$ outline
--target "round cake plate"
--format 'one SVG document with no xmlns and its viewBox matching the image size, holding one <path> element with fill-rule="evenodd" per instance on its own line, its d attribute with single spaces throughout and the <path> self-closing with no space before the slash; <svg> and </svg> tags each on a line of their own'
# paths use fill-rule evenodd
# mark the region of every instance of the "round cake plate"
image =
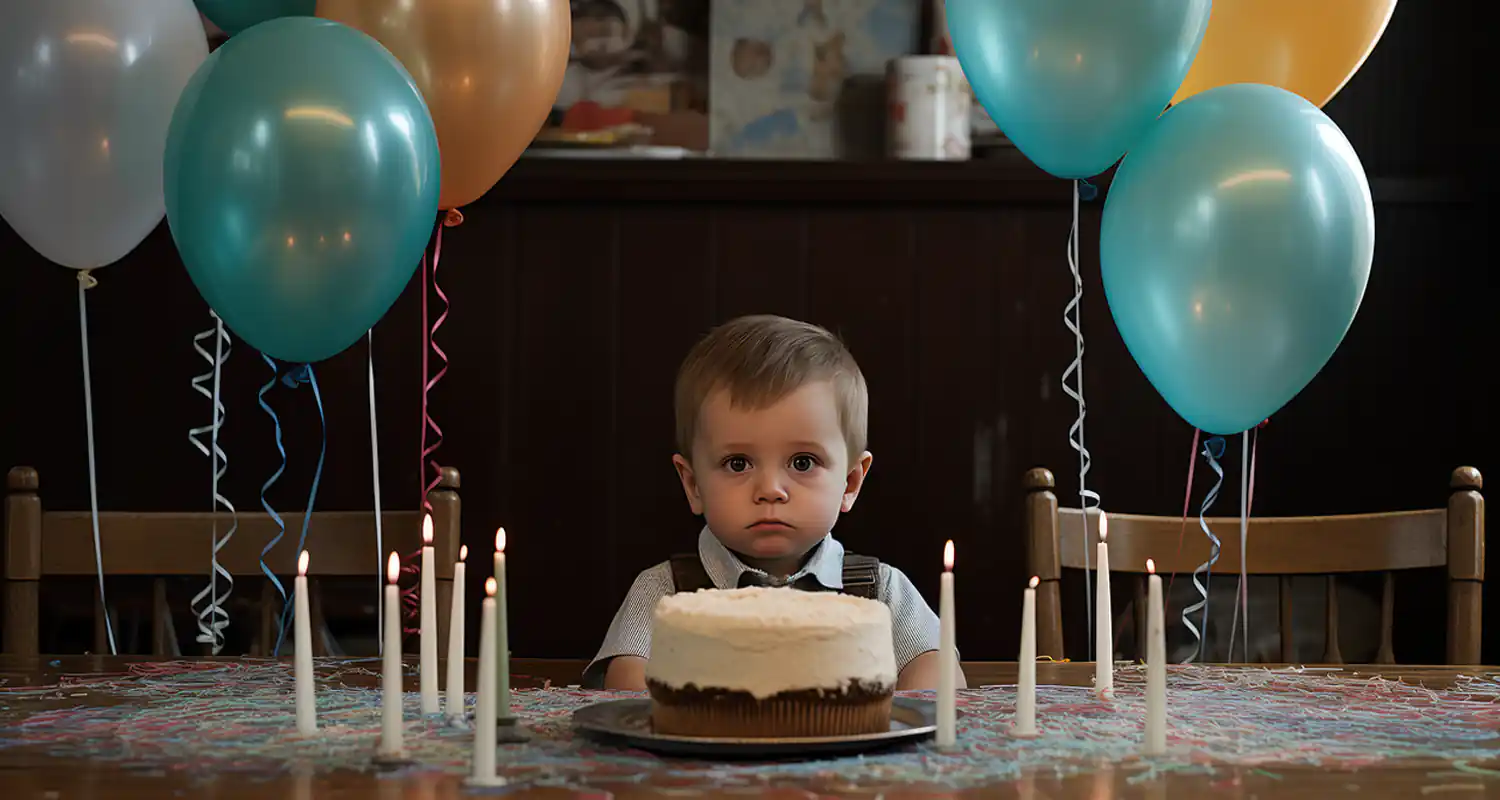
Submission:
<svg viewBox="0 0 1500 800">
<path fill-rule="evenodd" d="M 583 733 L 606 742 L 665 755 L 727 759 L 805 758 L 862 753 L 931 738 L 936 729 L 936 704 L 931 700 L 896 696 L 893 700 L 890 731 L 835 737 L 771 738 L 721 738 L 677 736 L 655 733 L 651 723 L 651 700 L 645 697 L 604 701 L 576 710 L 573 716 L 574 727 Z"/>
</svg>

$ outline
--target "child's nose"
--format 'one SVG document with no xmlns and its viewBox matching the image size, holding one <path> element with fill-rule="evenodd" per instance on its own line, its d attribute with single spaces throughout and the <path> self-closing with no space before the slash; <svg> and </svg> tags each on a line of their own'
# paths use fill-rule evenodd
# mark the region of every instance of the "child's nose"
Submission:
<svg viewBox="0 0 1500 800">
<path fill-rule="evenodd" d="M 764 470 L 759 473 L 759 478 L 755 488 L 757 502 L 787 502 L 788 496 L 783 478 L 779 470 Z"/>
</svg>

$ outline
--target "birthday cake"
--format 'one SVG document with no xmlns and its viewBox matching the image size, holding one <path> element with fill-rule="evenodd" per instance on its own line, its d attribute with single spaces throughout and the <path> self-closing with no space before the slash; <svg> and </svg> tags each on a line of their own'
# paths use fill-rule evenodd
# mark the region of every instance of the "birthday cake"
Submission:
<svg viewBox="0 0 1500 800">
<path fill-rule="evenodd" d="M 805 592 L 787 588 L 748 588 L 673 594 L 662 599 L 655 608 L 650 656 L 645 673 L 652 701 L 652 724 L 656 732 L 674 735 L 745 738 L 838 736 L 889 731 L 892 697 L 897 677 L 889 609 L 877 601 L 830 592 Z"/>
</svg>

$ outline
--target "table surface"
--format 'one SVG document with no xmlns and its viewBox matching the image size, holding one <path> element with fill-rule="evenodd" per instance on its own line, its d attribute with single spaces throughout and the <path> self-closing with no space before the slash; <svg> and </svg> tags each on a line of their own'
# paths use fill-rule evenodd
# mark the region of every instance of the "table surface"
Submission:
<svg viewBox="0 0 1500 800">
<path fill-rule="evenodd" d="M 1115 798 L 1233 798 L 1422 797 L 1500 797 L 1500 772 L 1454 772 L 1447 763 L 1385 764 L 1353 770 L 1293 766 L 1276 772 L 1230 765 L 1196 774 L 1166 772 L 1142 781 L 1143 763 L 1100 764 L 1086 774 L 1041 770 L 993 785 L 953 790 L 942 786 L 940 774 L 928 785 L 821 785 L 815 775 L 802 782 L 755 789 L 755 795 L 792 798 L 853 797 L 997 797 L 1108 800 Z M 241 798 L 419 798 L 426 800 L 475 796 L 456 773 L 410 772 L 394 776 L 351 770 L 314 775 L 191 775 L 171 770 L 134 771 L 105 761 L 50 754 L 44 747 L 0 739 L 0 797 L 10 800 L 28 799 L 209 797 L 230 800 Z M 31 659 L 0 656 L 0 694 L 0 725 L 13 724 L 49 707 L 17 688 L 55 686 L 81 677 L 122 674 L 149 658 L 84 656 Z M 503 791 L 509 797 L 661 798 L 748 795 L 750 790 L 689 787 L 672 778 L 669 759 L 657 773 L 588 786 L 514 788 Z M 1383 677 L 1436 689 L 1445 689 L 1463 676 L 1495 676 L 1485 668 L 1398 666 L 1345 666 L 1342 674 Z M 565 686 L 576 681 L 582 662 L 517 659 L 512 667 L 517 687 Z M 1038 684 L 1061 686 L 1091 686 L 1093 663 L 1038 663 Z M 1015 684 L 1018 667 L 1014 663 L 986 662 L 964 665 L 972 686 Z M 375 687 L 379 679 L 367 669 L 334 672 L 333 680 L 352 687 Z M 107 694 L 92 693 L 86 702 L 103 706 L 114 702 Z"/>
</svg>

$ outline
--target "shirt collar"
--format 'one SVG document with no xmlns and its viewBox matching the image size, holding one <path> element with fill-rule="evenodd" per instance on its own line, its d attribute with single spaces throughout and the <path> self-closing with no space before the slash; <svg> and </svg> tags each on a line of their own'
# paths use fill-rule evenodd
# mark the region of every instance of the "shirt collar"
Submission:
<svg viewBox="0 0 1500 800">
<path fill-rule="evenodd" d="M 715 537 L 706 525 L 700 533 L 698 549 L 700 560 L 715 587 L 721 589 L 732 589 L 738 586 L 742 574 L 749 572 L 765 576 L 764 572 L 747 565 Z M 842 589 L 844 547 L 829 533 L 814 548 L 810 557 L 801 569 L 788 577 L 786 583 L 790 584 L 809 574 L 826 589 L 835 590 Z"/>
</svg>

